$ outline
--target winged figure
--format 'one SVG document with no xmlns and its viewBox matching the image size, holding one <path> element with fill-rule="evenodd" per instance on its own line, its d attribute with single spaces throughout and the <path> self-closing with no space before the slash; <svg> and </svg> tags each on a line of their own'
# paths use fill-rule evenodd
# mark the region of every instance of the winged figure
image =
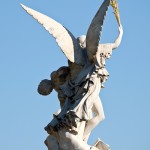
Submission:
<svg viewBox="0 0 150 150">
<path fill-rule="evenodd" d="M 112 54 L 112 50 L 117 48 L 120 45 L 123 33 L 122 26 L 120 22 L 119 29 L 119 34 L 117 38 L 114 43 L 100 44 L 100 41 L 102 30 L 103 25 L 109 5 L 110 5 L 111 0 L 105 0 L 102 4 L 94 17 L 87 31 L 87 34 L 76 38 L 73 35 L 69 30 L 51 18 L 45 15 L 25 6 L 22 4 L 23 9 L 42 25 L 55 39 L 60 48 L 67 58 L 68 60 L 68 66 L 59 68 L 58 70 L 51 73 L 51 80 L 46 79 L 41 81 L 38 88 L 38 92 L 43 95 L 47 95 L 51 93 L 54 88 L 58 93 L 58 97 L 60 101 L 61 109 L 55 114 L 53 119 L 44 129 L 50 134 L 45 143 L 50 150 L 60 150 L 86 150 L 93 149 L 108 150 L 110 146 L 108 146 L 101 141 L 97 141 L 96 146 L 91 147 L 86 143 L 91 132 L 99 122 L 101 122 L 104 118 L 104 114 L 103 109 L 99 95 L 100 90 L 103 86 L 103 84 L 107 79 L 109 75 L 105 67 L 105 60 L 109 58 Z M 93 117 L 93 113 L 95 114 Z"/>
<path fill-rule="evenodd" d="M 22 4 L 21 5 L 27 12 L 28 13 L 42 25 L 55 39 L 62 51 L 70 62 L 80 65 L 86 65 L 86 64 L 85 58 L 86 59 L 85 53 L 87 53 L 89 61 L 93 62 L 93 57 L 98 49 L 100 37 L 104 20 L 110 1 L 108 0 L 104 1 L 104 2 L 95 16 L 89 28 L 87 34 L 86 39 L 85 41 L 85 36 L 82 36 L 76 39 L 71 32 L 59 23 L 54 20 L 51 18 L 32 9 L 27 7 Z"/>
</svg>

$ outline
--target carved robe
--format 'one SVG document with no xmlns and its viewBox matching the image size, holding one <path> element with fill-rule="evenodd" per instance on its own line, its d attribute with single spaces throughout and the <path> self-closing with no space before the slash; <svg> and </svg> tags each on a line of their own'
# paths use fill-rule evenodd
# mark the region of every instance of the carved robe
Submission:
<svg viewBox="0 0 150 150">
<path fill-rule="evenodd" d="M 67 81 L 66 83 L 61 86 L 62 93 L 66 96 L 67 96 L 67 98 L 62 108 L 60 113 L 56 116 L 54 116 L 54 118 L 45 128 L 49 133 L 50 128 L 53 128 L 53 130 L 60 130 L 61 128 L 65 128 L 70 132 L 74 134 L 77 134 L 76 130 L 78 121 L 86 121 L 90 119 L 91 117 L 91 111 L 93 104 L 93 100 L 97 98 L 99 98 L 99 94 L 102 84 L 102 83 L 106 81 L 109 74 L 105 68 L 104 67 L 100 67 L 94 64 L 93 64 L 83 68 L 80 72 L 76 77 L 75 79 Z"/>
</svg>

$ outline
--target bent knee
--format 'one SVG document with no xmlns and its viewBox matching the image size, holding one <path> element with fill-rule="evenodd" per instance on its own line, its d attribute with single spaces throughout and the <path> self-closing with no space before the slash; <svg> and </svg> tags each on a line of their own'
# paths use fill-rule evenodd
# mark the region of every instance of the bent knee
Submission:
<svg viewBox="0 0 150 150">
<path fill-rule="evenodd" d="M 97 117 L 99 121 L 100 122 L 101 122 L 105 119 L 105 115 L 103 114 L 99 115 L 97 115 Z"/>
<path fill-rule="evenodd" d="M 101 122 L 102 121 L 105 119 L 105 115 L 104 114 L 101 118 Z"/>
</svg>

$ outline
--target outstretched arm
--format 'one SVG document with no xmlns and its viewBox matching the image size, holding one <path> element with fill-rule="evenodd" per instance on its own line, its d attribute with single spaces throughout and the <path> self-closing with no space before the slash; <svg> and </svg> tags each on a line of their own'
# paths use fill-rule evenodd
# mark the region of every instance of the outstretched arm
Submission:
<svg viewBox="0 0 150 150">
<path fill-rule="evenodd" d="M 123 33 L 123 29 L 121 24 L 119 27 L 119 35 L 116 40 L 112 45 L 112 49 L 116 49 L 120 44 L 122 39 Z"/>
</svg>

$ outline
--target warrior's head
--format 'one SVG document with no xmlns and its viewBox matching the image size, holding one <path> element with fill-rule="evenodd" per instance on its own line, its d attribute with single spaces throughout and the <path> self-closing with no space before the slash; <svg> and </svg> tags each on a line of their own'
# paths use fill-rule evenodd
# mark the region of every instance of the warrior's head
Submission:
<svg viewBox="0 0 150 150">
<path fill-rule="evenodd" d="M 86 48 L 86 35 L 82 35 L 76 39 L 78 40 L 80 46 L 83 48 Z"/>
</svg>

